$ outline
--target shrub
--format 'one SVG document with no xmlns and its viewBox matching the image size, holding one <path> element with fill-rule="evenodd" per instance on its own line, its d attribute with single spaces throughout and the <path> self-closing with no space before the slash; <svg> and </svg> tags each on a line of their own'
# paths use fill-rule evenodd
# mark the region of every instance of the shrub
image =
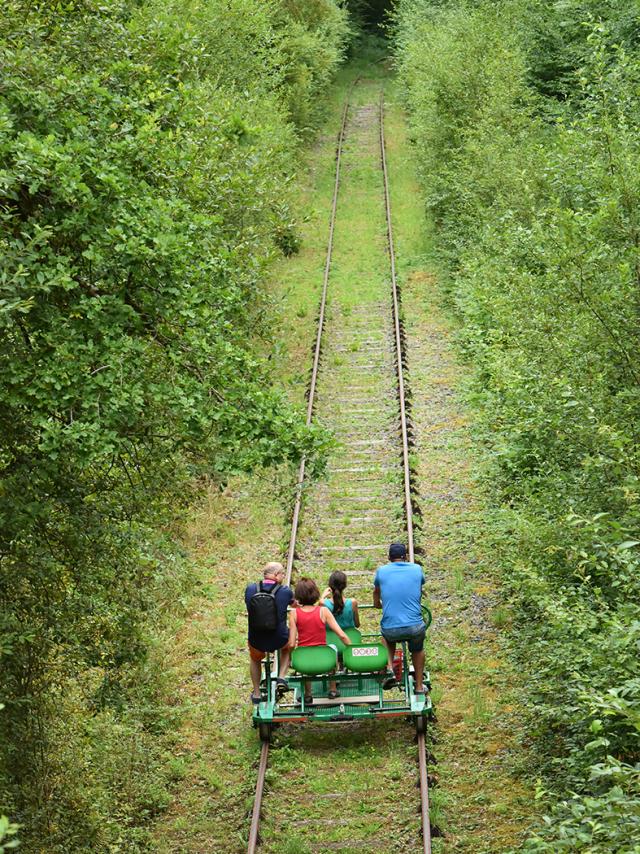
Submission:
<svg viewBox="0 0 640 854">
<path fill-rule="evenodd" d="M 640 189 L 640 115 L 636 95 L 640 73 L 635 12 L 616 4 L 543 4 L 528 2 L 435 5 L 419 0 L 400 2 L 396 24 L 397 60 L 407 97 L 427 202 L 438 226 L 441 251 L 450 273 L 448 297 L 460 317 L 462 349 L 474 368 L 473 393 L 486 440 L 493 493 L 500 507 L 493 530 L 504 564 L 504 582 L 517 613 L 515 649 L 527 678 L 532 730 L 539 762 L 546 775 L 550 810 L 546 829 L 530 841 L 527 851 L 635 851 L 640 843 L 638 820 L 638 710 L 640 706 L 639 607 L 640 455 L 636 432 L 640 400 L 638 349 L 638 204 Z M 544 56 L 543 36 L 562 14 L 565 34 Z M 532 33 L 540 36 L 536 55 L 531 50 Z"/>
<path fill-rule="evenodd" d="M 39 3 L 10 0 L 0 23 L 0 327 L 0 462 L 0 642 L 6 710 L 1 720 L 0 792 L 22 824 L 31 850 L 64 851 L 118 845 L 131 851 L 145 847 L 143 823 L 164 804 L 157 733 L 163 725 L 142 710 L 157 703 L 158 676 L 149 670 L 150 625 L 165 589 L 180 589 L 186 579 L 184 562 L 166 534 L 200 481 L 315 455 L 325 441 L 271 384 L 267 364 L 256 355 L 255 341 L 269 338 L 269 303 L 261 288 L 262 272 L 292 229 L 286 189 L 300 138 L 317 114 L 317 101 L 342 55 L 348 35 L 346 12 L 331 0 L 310 3 L 206 0 Z"/>
</svg>

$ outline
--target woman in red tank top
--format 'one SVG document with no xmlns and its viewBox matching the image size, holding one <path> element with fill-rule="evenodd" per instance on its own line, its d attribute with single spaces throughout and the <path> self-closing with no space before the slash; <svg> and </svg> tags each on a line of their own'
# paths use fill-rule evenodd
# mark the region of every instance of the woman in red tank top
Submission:
<svg viewBox="0 0 640 854">
<path fill-rule="evenodd" d="M 291 610 L 289 620 L 289 645 L 291 649 L 296 646 L 317 646 L 326 645 L 326 631 L 327 625 L 338 635 L 345 644 L 350 644 L 350 639 L 340 627 L 329 609 L 316 604 L 320 598 L 320 592 L 314 581 L 308 578 L 301 578 L 297 583 L 295 589 L 295 597 L 298 607 Z M 312 702 L 312 698 L 309 681 L 305 681 L 305 704 Z M 334 685 L 334 689 L 331 693 L 336 694 Z"/>
<path fill-rule="evenodd" d="M 295 620 L 297 629 L 297 646 L 313 646 L 326 644 L 326 625 L 321 616 L 321 607 L 316 605 L 311 607 L 307 606 L 298 608 L 296 612 Z"/>
</svg>

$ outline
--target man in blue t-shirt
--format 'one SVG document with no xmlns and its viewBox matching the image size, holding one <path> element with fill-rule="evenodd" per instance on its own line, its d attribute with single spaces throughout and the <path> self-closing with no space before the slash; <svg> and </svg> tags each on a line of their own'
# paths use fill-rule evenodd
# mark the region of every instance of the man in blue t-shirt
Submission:
<svg viewBox="0 0 640 854">
<path fill-rule="evenodd" d="M 382 608 L 381 632 L 388 650 L 390 673 L 383 686 L 392 688 L 395 684 L 392 669 L 396 645 L 397 641 L 407 641 L 415 672 L 415 694 L 424 694 L 423 678 L 425 661 L 424 644 L 426 629 L 421 608 L 422 587 L 425 581 L 422 568 L 417 564 L 406 561 L 407 549 L 403 543 L 392 543 L 389 549 L 389 563 L 378 568 L 374 578 L 374 588 L 373 603 L 375 608 Z"/>
<path fill-rule="evenodd" d="M 286 574 L 281 563 L 271 562 L 265 566 L 263 573 L 262 590 L 266 592 L 282 584 L 275 592 L 277 619 L 277 626 L 273 631 L 255 630 L 249 624 L 248 641 L 250 660 L 250 672 L 253 689 L 251 699 L 254 704 L 260 703 L 260 683 L 262 671 L 261 663 L 267 652 L 280 651 L 279 660 L 279 674 L 277 680 L 277 688 L 279 693 L 289 689 L 286 679 L 290 658 L 290 652 L 288 644 L 289 636 L 287 610 L 294 598 L 291 588 L 283 584 Z M 245 603 L 248 611 L 250 599 L 258 592 L 258 582 L 247 585 L 245 592 Z"/>
</svg>

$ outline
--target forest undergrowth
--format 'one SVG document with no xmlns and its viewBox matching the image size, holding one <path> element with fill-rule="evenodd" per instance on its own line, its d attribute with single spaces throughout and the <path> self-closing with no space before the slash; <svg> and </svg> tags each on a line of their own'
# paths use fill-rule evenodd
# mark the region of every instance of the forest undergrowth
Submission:
<svg viewBox="0 0 640 854">
<path fill-rule="evenodd" d="M 535 0 L 484 2 L 399 0 L 393 24 L 397 64 L 408 108 L 427 210 L 434 223 L 446 298 L 460 322 L 460 347 L 474 371 L 470 397 L 479 415 L 478 431 L 487 451 L 487 485 L 496 508 L 486 520 L 484 540 L 493 543 L 503 567 L 503 582 L 517 659 L 526 677 L 528 724 L 536 759 L 529 772 L 539 778 L 539 797 L 548 815 L 522 849 L 535 854 L 640 852 L 640 447 L 637 434 L 640 410 L 640 105 L 640 10 L 635 3 L 580 0 L 549 4 Z"/>
</svg>

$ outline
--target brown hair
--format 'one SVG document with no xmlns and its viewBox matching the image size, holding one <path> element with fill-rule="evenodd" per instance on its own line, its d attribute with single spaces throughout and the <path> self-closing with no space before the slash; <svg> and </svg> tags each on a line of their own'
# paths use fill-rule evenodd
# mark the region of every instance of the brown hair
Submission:
<svg viewBox="0 0 640 854">
<path fill-rule="evenodd" d="M 344 571 L 333 571 L 329 579 L 328 585 L 332 591 L 333 603 L 333 612 L 336 617 L 343 612 L 345 603 L 343 592 L 347 585 L 347 577 Z"/>
<path fill-rule="evenodd" d="M 297 581 L 295 588 L 295 597 L 300 605 L 314 605 L 320 599 L 320 592 L 315 582 L 311 578 L 303 577 Z"/>
</svg>

